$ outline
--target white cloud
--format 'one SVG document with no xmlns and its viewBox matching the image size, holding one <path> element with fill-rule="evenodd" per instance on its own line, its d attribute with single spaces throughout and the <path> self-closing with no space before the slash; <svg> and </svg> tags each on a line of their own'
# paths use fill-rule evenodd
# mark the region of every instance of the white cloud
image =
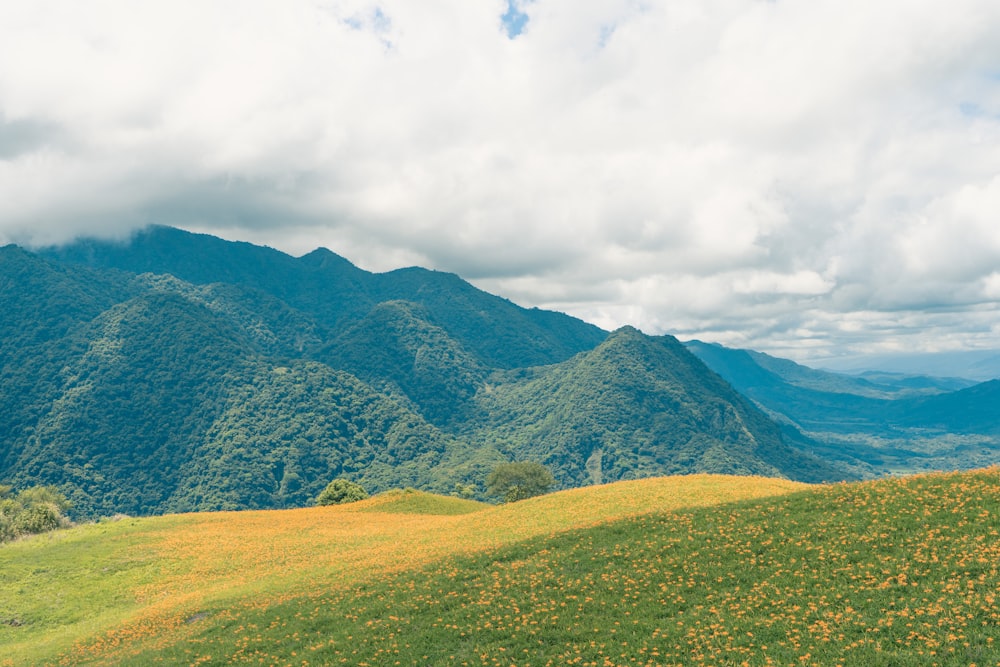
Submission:
<svg viewBox="0 0 1000 667">
<path fill-rule="evenodd" d="M 37 0 L 0 5 L 0 239 L 43 244 L 87 233 L 118 234 L 158 221 L 302 252 L 324 244 L 371 270 L 416 263 L 459 273 L 525 304 L 557 307 L 610 327 L 624 323 L 766 349 L 799 349 L 802 354 L 891 347 L 981 346 L 997 325 L 1000 186 L 1000 5 L 990 0 L 958 0 L 948 6 L 920 1 L 617 0 L 610 2 L 543 0 L 516 3 L 529 20 L 512 39 L 501 20 L 507 1 L 250 0 L 154 2 Z"/>
</svg>

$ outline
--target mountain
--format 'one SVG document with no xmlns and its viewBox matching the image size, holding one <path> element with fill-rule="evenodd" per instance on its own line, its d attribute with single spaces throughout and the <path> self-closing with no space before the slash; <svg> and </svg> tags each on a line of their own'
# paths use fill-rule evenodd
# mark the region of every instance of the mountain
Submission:
<svg viewBox="0 0 1000 667">
<path fill-rule="evenodd" d="M 432 422 L 442 424 L 453 421 L 461 415 L 491 371 L 484 360 L 468 350 L 441 326 L 435 323 L 427 308 L 411 301 L 388 301 L 374 307 L 367 315 L 317 352 L 316 357 L 333 367 L 343 369 L 391 394 L 405 397 Z"/>
<path fill-rule="evenodd" d="M 670 473 L 713 472 L 783 476 L 803 480 L 844 479 L 853 473 L 810 454 L 817 445 L 788 427 L 779 427 L 671 337 L 649 337 L 630 327 L 610 333 L 562 314 L 524 308 L 479 290 L 454 275 L 416 268 L 373 274 L 322 248 L 298 259 L 272 249 L 154 226 L 124 243 L 87 240 L 34 253 L 12 246 L 0 249 L 0 304 L 4 309 L 0 346 L 0 480 L 17 487 L 56 483 L 73 501 L 78 515 L 141 514 L 197 510 L 292 507 L 308 504 L 330 479 L 344 475 L 375 491 L 408 486 L 440 493 L 482 491 L 487 473 L 501 461 L 535 459 L 551 467 L 560 488 Z"/>
<path fill-rule="evenodd" d="M 958 378 L 940 378 L 873 371 L 857 376 L 813 369 L 761 353 L 690 341 L 686 347 L 778 422 L 792 425 L 819 445 L 816 450 L 828 459 L 840 461 L 862 475 L 929 469 L 968 468 L 1000 462 L 1000 381 L 978 383 Z"/>
<path fill-rule="evenodd" d="M 480 430 L 473 435 L 474 440 L 496 442 L 502 450 L 516 451 L 550 466 L 560 481 L 573 486 L 658 475 L 693 472 L 777 476 L 812 482 L 843 478 L 843 472 L 786 444 L 779 427 L 694 357 L 673 336 L 649 337 L 628 326 L 611 334 L 601 345 L 562 364 L 495 376 L 478 398 Z"/>
<path fill-rule="evenodd" d="M 958 378 L 944 378 L 872 371 L 851 375 L 811 368 L 795 362 L 752 350 L 730 349 L 718 344 L 709 344 L 695 340 L 684 343 L 688 349 L 744 392 L 763 392 L 787 385 L 818 392 L 853 395 L 881 399 L 934 394 L 972 387 L 977 382 Z"/>
<path fill-rule="evenodd" d="M 415 267 L 378 274 L 365 272 L 327 249 L 319 249 L 297 259 L 276 250 L 155 225 L 140 232 L 123 244 L 89 239 L 68 246 L 44 249 L 40 255 L 71 264 L 116 269 L 135 274 L 168 274 L 194 285 L 225 283 L 263 292 L 306 314 L 334 336 L 345 331 L 380 303 L 396 300 L 420 303 L 450 335 L 493 367 L 511 368 L 560 362 L 581 351 L 592 348 L 607 335 L 602 329 L 563 314 L 521 308 L 505 299 L 481 291 L 454 275 Z"/>
<path fill-rule="evenodd" d="M 956 377 L 977 382 L 982 382 L 1000 378 L 1000 349 L 988 349 L 951 352 L 927 353 L 900 353 L 817 360 L 816 365 L 836 372 L 852 374 L 864 374 L 869 372 L 890 373 L 913 376 L 930 375 Z"/>
<path fill-rule="evenodd" d="M 916 400 L 897 402 L 890 411 L 891 417 L 901 423 L 912 427 L 928 429 L 936 428 L 955 433 L 985 433 L 1000 436 L 1000 380 L 991 380 L 957 391 Z"/>
</svg>

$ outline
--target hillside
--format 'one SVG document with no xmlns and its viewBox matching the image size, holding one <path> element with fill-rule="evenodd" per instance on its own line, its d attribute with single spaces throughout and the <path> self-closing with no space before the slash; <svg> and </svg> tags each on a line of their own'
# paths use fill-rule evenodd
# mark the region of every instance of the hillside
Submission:
<svg viewBox="0 0 1000 667">
<path fill-rule="evenodd" d="M 814 487 L 765 478 L 700 476 L 652 479 L 577 489 L 495 508 L 414 492 L 397 492 L 346 506 L 279 511 L 176 515 L 93 524 L 0 548 L 0 620 L 0 648 L 0 665 L 33 664 L 338 664 L 600 664 L 796 664 L 949 665 L 994 664 L 1000 659 L 999 534 L 992 518 L 1000 514 L 1000 472 L 991 470 Z"/>
<path fill-rule="evenodd" d="M 851 376 L 807 368 L 796 363 L 749 350 L 728 349 L 720 345 L 690 341 L 684 346 L 775 420 L 805 433 L 815 443 L 814 450 L 828 460 L 836 460 L 866 477 L 888 472 L 903 473 L 919 470 L 972 468 L 1000 462 L 1000 413 L 996 411 L 1000 381 L 977 383 L 960 379 L 880 373 Z"/>
<path fill-rule="evenodd" d="M 17 619 L 20 625 L 0 624 L 0 665 L 45 664 L 61 655 L 74 664 L 128 664 L 127 655 L 152 646 L 165 646 L 206 627 L 206 621 L 227 623 L 254 608 L 265 609 L 297 596 L 336 590 L 360 590 L 375 583 L 453 556 L 487 553 L 519 542 L 660 510 L 713 505 L 744 498 L 764 497 L 805 488 L 784 480 L 699 476 L 647 480 L 573 490 L 498 507 L 415 492 L 394 491 L 348 505 L 278 511 L 203 513 L 102 522 L 0 547 L 0 620 Z M 40 567 L 49 573 L 44 579 L 33 575 Z M 133 665 L 152 661 L 133 656 Z M 275 648 L 287 658 L 292 649 Z"/>
<path fill-rule="evenodd" d="M 421 304 L 449 334 L 493 367 L 512 368 L 558 362 L 599 343 L 606 334 L 599 328 L 563 314 L 521 308 L 504 299 L 478 290 L 457 276 L 415 267 L 379 274 L 366 272 L 327 249 L 318 249 L 298 259 L 272 249 L 154 225 L 133 236 L 126 244 L 83 239 L 72 245 L 42 250 L 42 255 L 71 264 L 139 273 L 168 274 L 194 285 L 221 283 L 237 285 L 269 294 L 313 319 L 334 335 L 353 325 L 376 305 L 388 301 L 410 301 Z"/>
<path fill-rule="evenodd" d="M 520 307 L 479 290 L 453 275 L 413 268 L 372 275 L 323 248 L 298 259 L 270 249 L 154 226 L 125 243 L 86 241 L 33 254 L 13 246 L 0 250 L 4 373 L 0 377 L 0 481 L 18 488 L 53 483 L 72 499 L 77 517 L 203 510 L 284 508 L 307 505 L 332 477 L 348 476 L 374 492 L 406 486 L 442 493 L 471 488 L 483 500 L 488 472 L 502 460 L 541 459 L 552 469 L 561 488 L 654 475 L 702 472 L 779 475 L 809 481 L 850 478 L 851 472 L 814 458 L 810 441 L 780 429 L 672 339 L 649 337 L 629 328 L 612 334 L 565 315 Z"/>
<path fill-rule="evenodd" d="M 483 384 L 491 369 L 476 355 L 469 351 L 442 327 L 435 324 L 426 308 L 410 301 L 388 301 L 374 307 L 367 315 L 317 352 L 316 357 L 332 367 L 343 369 L 388 392 L 411 400 L 431 422 L 442 424 L 454 421 L 462 416 L 466 406 Z"/>
<path fill-rule="evenodd" d="M 811 482 L 842 478 L 844 473 L 805 453 L 789 447 L 778 427 L 690 354 L 673 337 L 649 337 L 628 326 L 611 334 L 601 345 L 562 364 L 495 376 L 477 400 L 485 429 L 470 436 L 477 441 L 495 441 L 501 449 L 520 451 L 552 468 L 558 479 L 568 486 L 695 471 L 712 473 L 782 476 Z"/>
</svg>

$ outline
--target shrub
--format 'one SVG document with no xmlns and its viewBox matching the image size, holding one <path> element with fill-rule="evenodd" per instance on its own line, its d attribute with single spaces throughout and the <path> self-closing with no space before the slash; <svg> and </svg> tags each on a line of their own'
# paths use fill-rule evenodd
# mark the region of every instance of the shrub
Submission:
<svg viewBox="0 0 1000 667">
<path fill-rule="evenodd" d="M 347 479 L 339 478 L 330 482 L 324 490 L 319 495 L 316 500 L 316 505 L 329 505 L 340 504 L 358 501 L 368 498 L 368 494 L 362 486 Z"/>
<path fill-rule="evenodd" d="M 16 516 L 13 525 L 16 534 L 35 534 L 49 531 L 60 527 L 62 518 L 55 507 L 47 504 L 30 506 Z"/>
<path fill-rule="evenodd" d="M 550 471 L 544 465 L 531 461 L 516 462 L 499 464 L 490 474 L 487 479 L 487 491 L 489 495 L 502 498 L 504 502 L 512 502 L 543 494 L 549 490 L 554 483 L 554 479 Z"/>
<path fill-rule="evenodd" d="M 0 542 L 10 540 L 22 535 L 36 534 L 71 525 L 64 513 L 70 506 L 68 499 L 53 486 L 39 486 L 26 489 L 14 496 L 10 486 L 0 486 Z"/>
</svg>

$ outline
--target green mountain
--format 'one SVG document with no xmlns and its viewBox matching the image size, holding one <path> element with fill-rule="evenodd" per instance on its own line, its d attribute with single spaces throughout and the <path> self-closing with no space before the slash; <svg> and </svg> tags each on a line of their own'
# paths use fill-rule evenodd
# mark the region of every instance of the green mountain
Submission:
<svg viewBox="0 0 1000 667">
<path fill-rule="evenodd" d="M 297 259 L 271 249 L 156 226 L 121 244 L 90 240 L 33 253 L 11 246 L 0 249 L 0 304 L 4 309 L 0 346 L 0 481 L 20 487 L 55 483 L 73 500 L 78 515 L 143 514 L 195 510 L 305 506 L 334 476 L 357 479 L 371 491 L 410 486 L 440 493 L 472 488 L 481 494 L 487 473 L 500 461 L 534 459 L 550 466 L 561 488 L 684 471 L 774 475 L 804 480 L 843 479 L 852 473 L 809 454 L 816 444 L 787 428 L 779 427 L 672 338 L 646 336 L 629 327 L 611 334 L 565 315 L 521 307 L 481 291 L 452 275 L 415 268 L 374 275 L 323 249 Z"/>
<path fill-rule="evenodd" d="M 573 486 L 668 474 L 698 472 L 789 477 L 808 482 L 843 478 L 843 472 L 785 443 L 780 428 L 695 358 L 673 336 L 649 337 L 628 326 L 615 332 L 598 347 L 561 364 L 496 375 L 476 400 L 481 414 L 470 437 L 480 442 L 496 442 L 501 449 L 518 453 L 547 464 L 563 484 Z"/>
<path fill-rule="evenodd" d="M 18 451 L 12 470 L 14 483 L 54 483 L 71 488 L 70 497 L 79 506 L 107 511 L 148 512 L 165 505 L 178 480 L 177 463 L 195 446 L 192 436 L 213 420 L 222 383 L 228 371 L 240 362 L 244 347 L 234 327 L 204 307 L 170 293 L 148 293 L 113 306 L 74 333 L 86 343 L 80 354 L 69 354 L 59 372 L 55 396 L 46 406 Z"/>
<path fill-rule="evenodd" d="M 897 402 L 890 414 L 894 420 L 907 426 L 928 429 L 936 428 L 956 433 L 982 433 L 1000 436 L 1000 380 L 990 380 L 958 391 L 912 400 Z"/>
<path fill-rule="evenodd" d="M 343 369 L 393 395 L 399 395 L 413 402 L 414 406 L 432 422 L 446 424 L 460 418 L 490 372 L 486 362 L 459 343 L 442 327 L 434 323 L 427 307 L 409 301 L 388 301 L 374 307 L 367 315 L 317 352 L 316 357 L 333 367 Z"/>
<path fill-rule="evenodd" d="M 75 329 L 80 323 L 89 321 L 128 296 L 127 279 L 116 274 L 54 265 L 14 246 L 0 248 L 0 348 L 0 427 L 4 431 L 0 451 L 0 470 L 9 470 L 24 443 L 47 407 L 58 395 L 62 370 L 71 358 L 85 350 L 86 341 L 77 335 Z"/>
<path fill-rule="evenodd" d="M 168 274 L 195 285 L 223 283 L 265 292 L 310 317 L 333 336 L 352 326 L 379 304 L 388 301 L 409 301 L 421 304 L 450 335 L 492 367 L 513 368 L 558 362 L 598 344 L 607 334 L 601 329 L 563 314 L 519 307 L 507 300 L 481 291 L 454 275 L 414 267 L 381 274 L 368 273 L 326 249 L 318 249 L 298 259 L 271 249 L 155 225 L 137 234 L 125 244 L 86 239 L 65 247 L 44 249 L 42 255 L 64 262 L 99 268 L 112 268 L 136 274 Z"/>
<path fill-rule="evenodd" d="M 853 376 L 818 370 L 754 351 L 725 348 L 721 345 L 690 341 L 686 347 L 774 419 L 808 435 L 825 458 L 837 460 L 863 475 L 930 469 L 972 468 L 1000 462 L 1000 380 L 977 384 L 963 379 L 916 376 L 882 372 Z"/>
</svg>

